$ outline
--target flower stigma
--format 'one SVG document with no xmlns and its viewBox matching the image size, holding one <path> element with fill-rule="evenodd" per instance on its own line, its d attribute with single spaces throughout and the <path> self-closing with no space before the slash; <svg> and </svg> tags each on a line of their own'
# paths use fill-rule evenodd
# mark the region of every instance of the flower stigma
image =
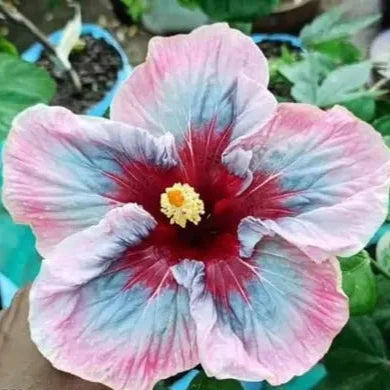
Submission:
<svg viewBox="0 0 390 390">
<path fill-rule="evenodd" d="M 171 224 L 177 224 L 183 228 L 185 228 L 188 221 L 196 225 L 201 221 L 201 217 L 205 212 L 204 203 L 200 198 L 199 194 L 194 189 L 194 188 L 187 184 L 176 183 L 171 187 L 166 188 L 165 192 L 161 194 L 161 198 L 160 202 L 161 208 L 161 212 L 169 218 Z"/>
</svg>

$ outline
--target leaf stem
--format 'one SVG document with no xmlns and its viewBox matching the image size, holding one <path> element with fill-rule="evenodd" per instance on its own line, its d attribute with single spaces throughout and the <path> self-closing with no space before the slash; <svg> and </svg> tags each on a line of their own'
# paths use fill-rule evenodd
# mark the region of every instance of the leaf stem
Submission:
<svg viewBox="0 0 390 390">
<path fill-rule="evenodd" d="M 390 280 L 390 272 L 388 271 L 381 265 L 376 261 L 374 259 L 370 258 L 371 265 L 380 273 L 388 279 Z"/>
</svg>

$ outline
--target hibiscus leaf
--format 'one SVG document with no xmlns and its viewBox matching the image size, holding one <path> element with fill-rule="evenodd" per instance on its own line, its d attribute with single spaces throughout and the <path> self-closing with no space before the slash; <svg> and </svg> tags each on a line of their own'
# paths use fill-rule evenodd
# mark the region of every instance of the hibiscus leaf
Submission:
<svg viewBox="0 0 390 390">
<path fill-rule="evenodd" d="M 384 97 L 382 98 L 380 98 L 376 99 L 376 117 L 379 118 L 380 118 L 389 114 L 390 110 L 390 101 Z"/>
<path fill-rule="evenodd" d="M 370 122 L 374 119 L 376 112 L 376 103 L 374 97 L 370 96 L 364 96 L 359 98 L 342 103 L 342 105 L 351 111 L 355 115 L 359 118 L 366 122 Z"/>
<path fill-rule="evenodd" d="M 305 46 L 313 46 L 316 44 L 327 41 L 332 40 L 349 37 L 353 35 L 376 22 L 380 19 L 380 15 L 374 15 L 362 18 L 350 20 L 343 20 L 343 17 L 346 12 L 346 7 L 336 7 L 322 14 L 318 17 L 310 24 L 306 25 L 301 32 L 300 36 Z"/>
<path fill-rule="evenodd" d="M 17 56 L 18 54 L 18 52 L 15 46 L 3 36 L 0 35 L 0 53 L 5 53 L 13 56 Z"/>
<path fill-rule="evenodd" d="M 180 5 L 187 8 L 191 9 L 195 9 L 198 8 L 198 4 L 197 0 L 177 0 Z"/>
<path fill-rule="evenodd" d="M 378 131 L 384 136 L 390 136 L 390 115 L 386 115 L 377 119 L 373 122 L 373 127 Z"/>
<path fill-rule="evenodd" d="M 375 306 L 377 298 L 376 283 L 374 275 L 371 268 L 369 255 L 366 251 L 362 251 L 357 254 L 348 258 L 339 258 L 342 271 L 342 283 L 343 289 L 349 298 L 349 302 L 351 315 L 360 315 L 372 312 Z"/>
<path fill-rule="evenodd" d="M 165 385 L 164 381 L 160 381 L 154 388 L 153 390 L 169 390 L 167 386 Z"/>
<path fill-rule="evenodd" d="M 201 8 L 211 19 L 221 21 L 244 21 L 251 22 L 258 17 L 269 14 L 279 2 L 278 0 L 249 0 L 245 1 L 239 0 L 197 0 L 198 4 Z"/>
<path fill-rule="evenodd" d="M 379 329 L 372 318 L 365 316 L 351 318 L 347 325 L 335 340 L 329 352 L 325 357 L 324 361 L 328 374 L 324 381 L 315 389 L 320 390 L 340 389 L 344 390 L 364 390 L 371 389 L 390 390 L 390 366 L 389 357 L 386 351 L 386 346 L 385 341 Z"/>
<path fill-rule="evenodd" d="M 341 65 L 355 63 L 360 61 L 362 57 L 361 51 L 352 43 L 343 38 L 344 39 L 336 39 L 318 43 L 313 46 L 314 50 L 330 57 L 336 63 Z"/>
<path fill-rule="evenodd" d="M 332 27 L 338 23 L 341 19 L 344 13 L 345 13 L 345 9 L 341 7 L 334 7 L 327 12 L 323 13 L 315 19 L 311 24 L 307 24 L 302 30 L 300 34 L 300 37 L 305 45 L 308 45 L 320 42 L 324 40 L 329 40 L 329 38 L 325 38 Z"/>
<path fill-rule="evenodd" d="M 373 317 L 378 327 L 382 330 L 383 334 L 388 335 L 390 334 L 390 281 L 385 277 L 379 274 L 376 278 L 377 282 L 378 296 L 378 300 L 376 308 Z"/>
<path fill-rule="evenodd" d="M 380 238 L 377 244 L 376 249 L 376 259 L 377 261 L 385 270 L 390 272 L 390 232 L 387 232 Z"/>
<path fill-rule="evenodd" d="M 354 91 L 356 91 L 363 87 L 369 82 L 372 66 L 368 60 L 360 63 L 342 66 L 332 71 L 325 79 L 318 90 L 318 94 L 317 105 L 324 107 L 330 106 L 344 101 L 351 100 Z M 363 95 L 369 93 L 365 91 L 361 94 Z"/>
<path fill-rule="evenodd" d="M 16 115 L 24 109 L 38 103 L 48 103 L 54 94 L 55 90 L 55 83 L 45 70 L 39 68 L 35 65 L 28 63 L 8 54 L 0 53 L 0 141 L 5 139 L 11 126 L 11 122 Z"/>
<path fill-rule="evenodd" d="M 327 56 L 320 53 L 312 52 L 306 54 L 304 60 L 291 65 L 287 65 L 281 66 L 279 70 L 282 75 L 293 84 L 293 87 L 291 93 L 294 99 L 299 102 L 305 103 L 316 104 L 318 97 L 318 92 L 321 81 L 326 77 L 334 67 L 333 61 Z"/>
<path fill-rule="evenodd" d="M 200 372 L 192 381 L 188 389 L 189 390 L 244 390 L 240 382 L 232 379 L 226 380 L 218 380 L 214 378 L 208 378 L 204 372 Z"/>
</svg>

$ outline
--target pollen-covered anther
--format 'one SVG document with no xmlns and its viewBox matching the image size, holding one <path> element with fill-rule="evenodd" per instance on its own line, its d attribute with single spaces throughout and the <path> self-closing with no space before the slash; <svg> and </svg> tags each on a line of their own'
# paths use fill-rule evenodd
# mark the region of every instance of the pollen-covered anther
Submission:
<svg viewBox="0 0 390 390">
<path fill-rule="evenodd" d="M 201 221 L 201 215 L 205 214 L 204 204 L 199 195 L 191 186 L 187 184 L 175 183 L 172 187 L 168 187 L 162 195 L 161 193 L 161 212 L 169 218 L 171 224 L 177 224 L 183 228 L 185 228 L 188 221 L 196 225 Z"/>
</svg>

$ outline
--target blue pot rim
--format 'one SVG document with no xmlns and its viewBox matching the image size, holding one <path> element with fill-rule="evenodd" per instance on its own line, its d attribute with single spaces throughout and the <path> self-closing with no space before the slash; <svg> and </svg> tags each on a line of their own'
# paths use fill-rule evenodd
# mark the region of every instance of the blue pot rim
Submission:
<svg viewBox="0 0 390 390">
<path fill-rule="evenodd" d="M 258 44 L 264 41 L 271 41 L 284 42 L 289 44 L 301 50 L 303 50 L 303 45 L 301 39 L 297 36 L 292 35 L 288 34 L 279 33 L 277 34 L 265 34 L 257 33 L 251 35 L 252 40 L 257 44 Z"/>
<path fill-rule="evenodd" d="M 132 71 L 132 67 L 129 63 L 127 56 L 119 43 L 106 29 L 94 24 L 82 24 L 82 31 L 81 35 L 90 35 L 97 39 L 104 39 L 109 44 L 114 47 L 120 56 L 122 61 L 122 68 L 118 71 L 117 79 L 113 86 L 100 101 L 86 111 L 85 114 L 93 116 L 103 116 L 109 107 L 113 98 L 119 87 L 128 77 Z M 38 61 L 43 51 L 43 46 L 39 43 L 35 43 L 23 53 L 21 57 L 28 62 L 34 63 Z M 48 38 L 51 43 L 55 45 L 58 44 L 63 34 L 63 29 L 51 33 Z"/>
</svg>

